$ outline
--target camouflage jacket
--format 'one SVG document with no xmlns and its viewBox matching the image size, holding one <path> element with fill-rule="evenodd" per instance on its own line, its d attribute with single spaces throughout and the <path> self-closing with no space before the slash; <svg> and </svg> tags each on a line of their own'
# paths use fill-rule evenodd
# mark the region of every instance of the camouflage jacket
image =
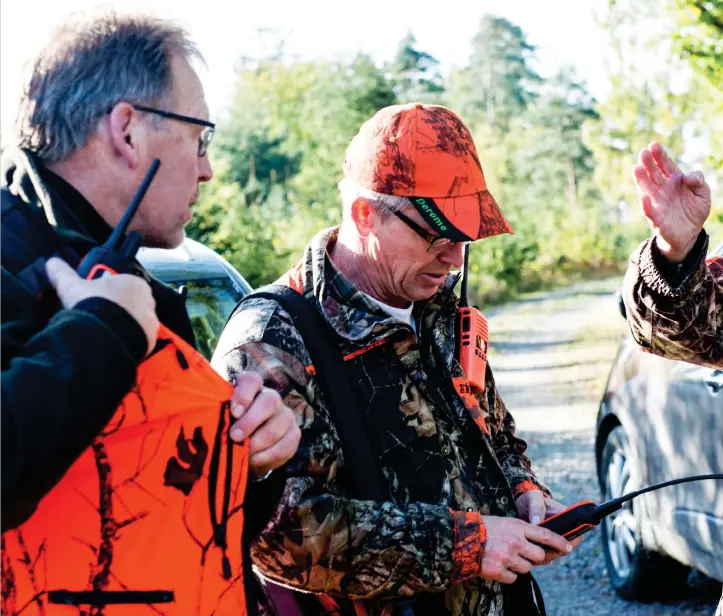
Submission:
<svg viewBox="0 0 723 616">
<path fill-rule="evenodd" d="M 357 389 L 370 443 L 389 488 L 388 502 L 354 500 L 344 479 L 344 458 L 337 433 L 321 395 L 309 355 L 288 314 L 275 302 L 262 298 L 249 300 L 227 325 L 211 363 L 231 379 L 240 369 L 257 369 L 295 411 L 303 431 L 299 451 L 285 467 L 286 483 L 282 499 L 270 523 L 252 545 L 253 562 L 266 577 L 302 590 L 347 599 L 364 599 L 372 615 L 381 613 L 386 598 L 424 594 L 415 614 L 483 616 L 503 614 L 500 584 L 478 578 L 486 531 L 480 515 L 517 516 L 514 496 L 529 489 L 547 490 L 535 477 L 524 454 L 527 445 L 515 435 L 515 423 L 498 394 L 490 368 L 486 373 L 486 391 L 469 410 L 452 385 L 452 378 L 462 376 L 462 369 L 454 357 L 457 302 L 452 290 L 457 278 L 452 274 L 434 298 L 415 304 L 414 313 L 419 332 L 383 312 L 336 270 L 327 255 L 328 245 L 337 239 L 334 228 L 318 234 L 307 247 L 303 260 L 279 281 L 316 298 L 323 315 L 338 335 L 340 349 Z"/>
<path fill-rule="evenodd" d="M 623 292 L 629 326 L 636 341 L 646 351 L 672 359 L 718 367 L 723 367 L 723 258 L 717 255 L 705 261 L 708 242 L 707 234 L 703 233 L 681 275 L 672 276 L 661 267 L 661 257 L 652 238 L 644 241 L 632 255 L 624 283 Z"/>
</svg>

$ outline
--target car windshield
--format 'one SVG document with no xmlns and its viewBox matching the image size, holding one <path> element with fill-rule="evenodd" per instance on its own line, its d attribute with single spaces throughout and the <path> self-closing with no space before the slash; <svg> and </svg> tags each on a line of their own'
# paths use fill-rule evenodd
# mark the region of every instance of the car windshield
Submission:
<svg viewBox="0 0 723 616">
<path fill-rule="evenodd" d="M 229 315 L 239 300 L 243 297 L 243 293 L 237 290 L 228 277 L 219 277 L 181 281 L 175 281 L 171 284 L 187 286 L 188 292 L 186 305 L 191 321 L 198 349 L 206 358 L 210 359 L 217 344 L 224 326 Z"/>
</svg>

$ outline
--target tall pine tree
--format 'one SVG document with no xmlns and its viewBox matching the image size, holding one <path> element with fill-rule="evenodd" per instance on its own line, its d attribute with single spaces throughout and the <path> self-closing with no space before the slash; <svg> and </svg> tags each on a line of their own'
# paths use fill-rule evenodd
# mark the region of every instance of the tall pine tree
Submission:
<svg viewBox="0 0 723 616">
<path fill-rule="evenodd" d="M 435 103 L 439 101 L 444 89 L 443 81 L 438 60 L 428 53 L 419 49 L 414 36 L 410 30 L 402 39 L 399 44 L 394 58 L 386 67 L 388 77 L 391 79 L 396 97 L 401 102 L 416 102 Z"/>
</svg>

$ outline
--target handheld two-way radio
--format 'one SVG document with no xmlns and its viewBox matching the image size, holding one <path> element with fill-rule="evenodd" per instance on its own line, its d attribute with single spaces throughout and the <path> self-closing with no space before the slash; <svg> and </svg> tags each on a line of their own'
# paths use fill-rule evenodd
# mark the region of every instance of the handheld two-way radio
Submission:
<svg viewBox="0 0 723 616">
<path fill-rule="evenodd" d="M 81 262 L 77 271 L 80 276 L 90 280 L 95 279 L 107 274 L 129 273 L 136 255 L 142 243 L 142 238 L 139 233 L 132 231 L 126 236 L 127 229 L 134 216 L 160 165 L 160 159 L 154 159 L 147 173 L 127 209 L 107 240 L 101 245 L 90 250 Z"/>
<path fill-rule="evenodd" d="M 665 487 L 689 482 L 714 479 L 723 480 L 723 474 L 709 474 L 681 478 L 653 485 L 610 500 L 598 505 L 590 500 L 581 501 L 565 509 L 559 513 L 541 522 L 539 526 L 546 528 L 570 540 L 581 535 L 595 527 L 607 516 L 621 509 L 625 503 L 642 494 Z"/>
<path fill-rule="evenodd" d="M 487 361 L 487 353 L 489 337 L 487 320 L 478 308 L 474 306 L 469 306 L 468 297 L 468 279 L 469 243 L 464 247 L 464 262 L 461 287 L 459 309 L 459 360 L 470 388 L 481 392 L 485 391 L 485 377 Z"/>
</svg>

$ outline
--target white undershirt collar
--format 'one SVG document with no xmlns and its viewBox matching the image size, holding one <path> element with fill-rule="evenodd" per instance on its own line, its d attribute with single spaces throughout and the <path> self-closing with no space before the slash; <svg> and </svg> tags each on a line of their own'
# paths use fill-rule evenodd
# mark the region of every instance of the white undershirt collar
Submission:
<svg viewBox="0 0 723 616">
<path fill-rule="evenodd" d="M 365 293 L 364 295 L 388 314 L 397 320 L 410 325 L 413 330 L 415 329 L 414 319 L 412 315 L 414 305 L 412 301 L 407 308 L 399 308 L 388 305 Z"/>
</svg>

